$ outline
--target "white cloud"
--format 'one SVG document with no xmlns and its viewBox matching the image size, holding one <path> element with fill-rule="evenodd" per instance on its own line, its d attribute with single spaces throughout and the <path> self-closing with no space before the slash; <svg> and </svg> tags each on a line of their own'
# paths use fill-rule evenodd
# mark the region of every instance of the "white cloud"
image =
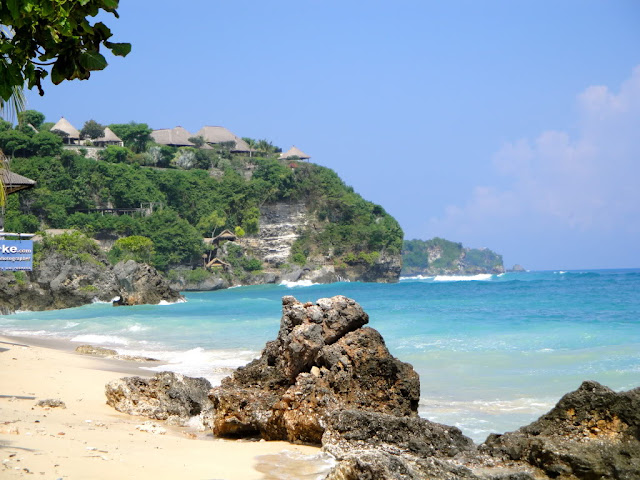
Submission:
<svg viewBox="0 0 640 480">
<path fill-rule="evenodd" d="M 533 140 L 524 138 L 504 144 L 494 156 L 492 166 L 496 174 L 504 178 L 508 187 L 500 189 L 490 186 L 477 186 L 470 194 L 465 205 L 449 206 L 441 217 L 432 219 L 430 229 L 454 235 L 475 231 L 492 231 L 497 233 L 513 227 L 512 222 L 526 223 L 541 228 L 565 229 L 569 231 L 640 233 L 640 65 L 634 69 L 630 78 L 623 83 L 617 93 L 604 86 L 591 86 L 577 96 L 578 106 L 577 133 L 573 135 L 563 131 L 545 131 Z"/>
</svg>

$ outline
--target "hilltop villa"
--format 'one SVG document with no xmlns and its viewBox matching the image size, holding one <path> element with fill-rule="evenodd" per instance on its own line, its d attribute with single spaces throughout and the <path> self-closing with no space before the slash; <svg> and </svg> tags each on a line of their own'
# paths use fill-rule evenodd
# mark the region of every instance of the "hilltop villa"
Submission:
<svg viewBox="0 0 640 480">
<path fill-rule="evenodd" d="M 61 117 L 59 121 L 49 130 L 52 132 L 57 130 L 66 134 L 63 138 L 63 142 L 67 145 L 80 146 L 85 144 L 89 141 L 82 142 L 80 131 L 75 128 L 70 122 L 63 117 Z M 103 136 L 90 141 L 92 145 L 100 147 L 105 147 L 109 145 L 124 146 L 123 142 L 109 127 L 105 127 Z"/>
<path fill-rule="evenodd" d="M 295 146 L 292 146 L 288 151 L 280 154 L 279 158 L 284 160 L 296 158 L 302 160 L 306 160 L 308 161 L 311 157 L 299 149 Z"/>
</svg>

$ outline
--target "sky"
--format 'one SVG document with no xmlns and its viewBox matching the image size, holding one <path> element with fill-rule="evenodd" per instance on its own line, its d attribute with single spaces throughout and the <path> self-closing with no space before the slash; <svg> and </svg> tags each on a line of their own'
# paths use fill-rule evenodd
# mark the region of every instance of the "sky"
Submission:
<svg viewBox="0 0 640 480">
<path fill-rule="evenodd" d="M 294 144 L 312 157 L 311 161 L 333 169 L 363 197 L 381 205 L 401 223 L 407 239 L 442 237 L 473 247 L 487 247 L 503 255 L 506 267 L 517 263 L 534 270 L 640 267 L 640 2 L 633 0 L 495 1 L 307 1 L 135 0 L 120 0 L 119 20 L 108 14 L 100 18 L 114 31 L 113 41 L 132 42 L 132 52 L 125 58 L 108 56 L 109 66 L 86 81 L 65 82 L 57 87 L 45 81 L 45 97 L 29 91 L 28 108 L 39 110 L 52 122 L 63 116 L 80 129 L 89 118 L 102 123 L 144 122 L 153 128 L 184 127 L 194 133 L 205 125 L 223 125 L 240 136 L 269 140 L 285 150 Z"/>
</svg>

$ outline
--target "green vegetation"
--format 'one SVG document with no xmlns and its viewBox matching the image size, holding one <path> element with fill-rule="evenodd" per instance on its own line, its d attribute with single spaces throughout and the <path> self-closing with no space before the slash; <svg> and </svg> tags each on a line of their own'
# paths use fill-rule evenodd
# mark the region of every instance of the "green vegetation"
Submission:
<svg viewBox="0 0 640 480">
<path fill-rule="evenodd" d="M 430 240 L 408 240 L 404 241 L 402 253 L 403 257 L 402 275 L 414 275 L 418 274 L 427 275 L 466 273 L 472 274 L 499 271 L 503 268 L 502 256 L 488 249 L 474 249 L 464 248 L 462 244 L 437 237 Z"/>
<path fill-rule="evenodd" d="M 131 51 L 131 45 L 127 43 L 114 43 L 109 41 L 112 34 L 109 28 L 102 22 L 91 24 L 89 20 L 103 10 L 118 17 L 117 10 L 119 0 L 85 0 L 74 2 L 63 0 L 9 0 L 0 2 L 0 96 L 3 102 L 8 102 L 14 94 L 26 84 L 29 89 L 36 87 L 41 95 L 45 94 L 40 83 L 49 73 L 45 67 L 51 65 L 51 81 L 56 85 L 65 80 L 80 79 L 88 79 L 92 71 L 101 70 L 107 66 L 106 60 L 99 50 L 104 46 L 115 55 L 125 56 Z"/>
<path fill-rule="evenodd" d="M 116 263 L 120 261 L 135 260 L 133 261 L 144 263 L 151 263 L 154 253 L 153 243 L 150 238 L 138 235 L 134 235 L 118 239 L 109 252 L 109 258 L 112 263 Z"/>
<path fill-rule="evenodd" d="M 228 229 L 240 237 L 253 235 L 259 232 L 260 208 L 263 204 L 282 201 L 305 203 L 312 214 L 312 224 L 293 246 L 290 262 L 303 265 L 310 259 L 325 258 L 336 263 L 369 266 L 376 262 L 382 252 L 399 253 L 402 247 L 402 231 L 398 223 L 379 206 L 364 200 L 349 187 L 330 169 L 304 162 L 292 163 L 276 159 L 279 149 L 265 140 L 253 142 L 264 157 L 248 157 L 230 153 L 231 146 L 218 146 L 212 149 L 178 149 L 157 145 L 150 141 L 150 130 L 145 123 L 111 124 L 111 129 L 124 140 L 126 147 L 110 146 L 100 151 L 98 161 L 62 147 L 61 138 L 49 132 L 36 133 L 30 127 L 26 134 L 8 124 L 0 124 L 0 148 L 14 155 L 11 170 L 36 181 L 38 186 L 9 199 L 6 228 L 27 233 L 50 228 L 74 228 L 91 237 L 101 234 L 115 234 L 120 237 L 109 257 L 113 261 L 130 258 L 148 261 L 157 268 L 166 271 L 177 266 L 199 266 L 207 249 L 202 239 Z M 230 262 L 234 268 L 252 272 L 262 269 L 260 261 L 243 252 Z M 136 210 L 120 215 L 104 214 L 105 208 Z M 45 125 L 36 112 L 29 115 L 37 124 Z M 144 247 L 127 242 L 139 241 L 140 237 L 146 237 Z M 245 175 L 248 170 L 253 172 L 249 179 Z"/>
</svg>

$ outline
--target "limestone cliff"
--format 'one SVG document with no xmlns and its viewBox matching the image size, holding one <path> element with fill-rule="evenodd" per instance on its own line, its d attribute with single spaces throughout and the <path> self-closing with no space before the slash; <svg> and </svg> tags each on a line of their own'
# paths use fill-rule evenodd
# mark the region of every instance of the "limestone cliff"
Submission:
<svg viewBox="0 0 640 480">
<path fill-rule="evenodd" d="M 308 238 L 321 236 L 331 223 L 326 220 L 320 220 L 312 208 L 304 200 L 266 204 L 260 207 L 259 229 L 256 235 L 250 235 L 219 245 L 212 255 L 228 263 L 228 268 L 212 271 L 202 278 L 190 279 L 190 269 L 175 269 L 170 277 L 172 287 L 181 291 L 196 290 L 214 290 L 237 285 L 245 285 L 302 281 L 310 281 L 316 283 L 328 283 L 340 281 L 355 281 L 389 283 L 398 282 L 402 265 L 401 254 L 385 250 L 357 255 L 350 253 L 346 255 L 339 253 L 335 247 L 329 247 L 323 250 Z M 305 238 L 310 245 L 307 255 L 297 262 L 296 247 Z M 251 271 L 243 267 L 244 261 L 258 259 L 261 268 Z"/>
</svg>

